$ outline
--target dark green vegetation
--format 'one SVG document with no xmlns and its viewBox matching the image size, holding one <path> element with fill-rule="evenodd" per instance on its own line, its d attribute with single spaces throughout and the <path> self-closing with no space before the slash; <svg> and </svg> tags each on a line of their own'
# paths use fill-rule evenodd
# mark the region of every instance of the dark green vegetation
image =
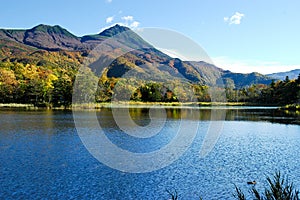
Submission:
<svg viewBox="0 0 300 200">
<path fill-rule="evenodd" d="M 267 176 L 267 181 L 268 185 L 263 192 L 259 192 L 254 186 L 249 192 L 253 195 L 254 199 L 261 200 L 299 200 L 299 190 L 295 189 L 293 183 L 289 183 L 286 176 L 282 176 L 280 172 L 277 172 L 272 178 L 268 177 Z M 234 193 L 234 197 L 239 200 L 246 200 L 246 197 L 242 190 L 240 189 L 236 186 L 236 192 Z"/>
<path fill-rule="evenodd" d="M 228 101 L 245 102 L 250 102 L 255 104 L 264 105 L 282 105 L 293 104 L 294 109 L 298 107 L 295 105 L 300 103 L 300 74 L 297 79 L 291 80 L 287 77 L 284 81 L 278 80 L 280 81 L 272 81 L 270 85 L 257 84 L 247 87 L 240 89 L 235 89 L 229 85 L 226 86 L 226 94 Z"/>
<path fill-rule="evenodd" d="M 31 29 L 25 30 L 0 30 L 0 103 L 30 103 L 37 106 L 58 107 L 62 106 L 67 107 L 71 105 L 74 82 L 79 68 L 86 62 L 90 63 L 84 73 L 88 74 L 90 80 L 82 80 L 85 84 L 77 87 L 82 87 L 85 91 L 89 91 L 89 81 L 94 80 L 98 81 L 98 88 L 95 99 L 91 99 L 92 102 L 109 102 L 113 98 L 117 100 L 127 100 L 147 102 L 180 102 L 199 101 L 203 102 L 216 101 L 224 101 L 222 88 L 225 86 L 227 100 L 233 102 L 244 102 L 261 103 L 281 105 L 298 103 L 299 95 L 299 79 L 274 82 L 268 77 L 257 73 L 241 74 L 223 70 L 211 64 L 201 61 L 197 62 L 185 61 L 176 58 L 172 58 L 156 49 L 128 28 L 117 25 L 98 34 L 78 37 L 59 26 L 40 25 Z M 106 39 L 116 36 L 123 32 L 119 39 L 127 46 L 136 50 L 122 54 L 122 49 L 105 44 Z M 98 59 L 92 50 L 99 44 L 103 44 L 105 52 L 104 58 L 108 60 L 105 66 L 99 67 Z M 120 55 L 115 59 L 115 54 Z M 125 76 L 130 72 L 131 76 Z M 87 97 L 81 97 L 83 101 Z"/>
</svg>

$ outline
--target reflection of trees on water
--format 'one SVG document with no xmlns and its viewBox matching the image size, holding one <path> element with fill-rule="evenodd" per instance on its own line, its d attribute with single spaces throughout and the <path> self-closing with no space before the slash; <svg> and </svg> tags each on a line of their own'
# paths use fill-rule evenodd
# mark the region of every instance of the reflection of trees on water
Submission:
<svg viewBox="0 0 300 200">
<path fill-rule="evenodd" d="M 272 123 L 295 124 L 300 124 L 300 114 L 296 112 L 286 111 L 281 110 L 274 108 L 275 109 L 267 108 L 268 109 L 260 108 L 255 109 L 253 108 L 235 108 L 231 109 L 213 108 L 203 108 L 199 109 L 199 112 L 193 112 L 193 109 L 185 108 L 151 108 L 152 109 L 164 109 L 167 115 L 161 117 L 167 117 L 167 120 L 177 120 L 184 119 L 189 120 L 212 121 L 210 120 L 241 121 L 268 121 Z M 130 116 L 135 123 L 139 125 L 144 126 L 151 122 L 150 115 L 149 114 L 150 108 L 114 108 L 117 109 L 117 113 L 121 113 L 128 109 Z M 111 108 L 103 108 L 98 114 L 98 118 L 101 125 L 111 125 L 115 124 Z M 154 117 L 158 118 L 161 116 L 157 115 Z M 211 118 L 213 113 L 213 119 Z"/>
</svg>

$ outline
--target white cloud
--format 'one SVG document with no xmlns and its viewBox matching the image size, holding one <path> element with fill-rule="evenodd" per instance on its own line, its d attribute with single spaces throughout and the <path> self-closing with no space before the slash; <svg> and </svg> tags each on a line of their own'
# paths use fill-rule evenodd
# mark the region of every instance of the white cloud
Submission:
<svg viewBox="0 0 300 200">
<path fill-rule="evenodd" d="M 224 17 L 224 22 L 228 23 L 229 25 L 233 24 L 238 25 L 240 24 L 243 17 L 245 17 L 245 14 L 239 12 L 235 12 L 235 14 L 229 18 L 230 17 Z"/>
<path fill-rule="evenodd" d="M 212 58 L 213 61 L 216 66 L 226 70 L 229 70 L 233 72 L 240 73 L 245 73 L 258 72 L 262 74 L 267 74 L 279 72 L 289 71 L 294 69 L 298 69 L 300 68 L 300 64 L 298 65 L 289 65 L 283 64 L 279 62 L 273 61 L 250 60 L 242 60 L 232 59 L 225 56 L 221 56 L 223 57 L 218 57 Z"/>
<path fill-rule="evenodd" d="M 113 1 L 111 0 L 106 0 L 107 3 L 111 3 Z"/>
<path fill-rule="evenodd" d="M 112 23 L 113 19 L 114 21 L 114 16 L 110 16 L 112 17 L 107 17 L 106 19 L 106 23 Z"/>
<path fill-rule="evenodd" d="M 130 15 L 126 16 L 121 17 L 121 19 L 125 22 L 118 23 L 121 24 L 122 24 L 133 29 L 137 28 L 140 24 L 140 22 L 134 20 L 134 17 Z"/>
<path fill-rule="evenodd" d="M 115 16 L 113 16 L 106 18 L 106 23 L 110 25 L 108 26 L 107 26 L 101 29 L 100 32 L 104 31 L 106 29 L 114 26 L 118 24 L 119 25 L 128 27 L 132 29 L 137 29 L 139 27 L 140 23 L 141 22 L 136 21 L 133 16 L 127 15 L 129 16 L 125 16 L 121 17 L 122 22 L 115 22 L 116 20 L 115 21 Z M 113 22 L 115 23 L 112 23 Z"/>
<path fill-rule="evenodd" d="M 137 21 L 135 21 L 130 24 L 130 28 L 136 29 L 134 28 L 136 28 L 141 24 Z"/>
<path fill-rule="evenodd" d="M 127 21 L 125 22 L 132 21 L 133 21 L 134 17 L 133 19 L 133 16 L 124 16 L 120 19 Z"/>
</svg>

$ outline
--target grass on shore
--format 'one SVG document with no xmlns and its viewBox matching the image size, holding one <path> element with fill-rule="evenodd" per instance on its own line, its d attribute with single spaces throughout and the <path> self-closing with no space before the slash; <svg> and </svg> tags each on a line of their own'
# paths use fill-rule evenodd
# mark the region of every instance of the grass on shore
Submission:
<svg viewBox="0 0 300 200">
<path fill-rule="evenodd" d="M 32 104 L 27 104 L 11 103 L 0 103 L 0 108 L 29 108 L 27 109 L 32 108 L 34 108 L 34 105 Z"/>
<path fill-rule="evenodd" d="M 74 104 L 72 105 L 72 109 L 99 109 L 103 108 L 122 107 L 128 108 L 126 107 L 140 107 L 145 108 L 154 106 L 161 107 L 201 107 L 222 106 L 244 106 L 248 105 L 244 103 L 240 103 L 220 102 L 187 102 L 183 103 L 179 102 L 136 102 L 133 101 L 125 102 L 119 101 L 121 102 L 104 103 L 78 104 Z"/>
<path fill-rule="evenodd" d="M 241 102 L 182 102 L 139 102 L 133 101 L 125 102 L 122 101 L 118 102 L 111 102 L 95 103 L 91 103 L 73 104 L 70 106 L 66 108 L 62 106 L 60 107 L 37 107 L 32 104 L 28 104 L 8 103 L 4 103 L 0 104 L 0 108 L 13 108 L 34 109 L 52 109 L 56 110 L 71 109 L 88 109 L 86 110 L 93 109 L 109 108 L 114 107 L 150 107 L 154 106 L 161 107 L 201 107 L 222 106 L 258 106 L 252 104 Z"/>
</svg>

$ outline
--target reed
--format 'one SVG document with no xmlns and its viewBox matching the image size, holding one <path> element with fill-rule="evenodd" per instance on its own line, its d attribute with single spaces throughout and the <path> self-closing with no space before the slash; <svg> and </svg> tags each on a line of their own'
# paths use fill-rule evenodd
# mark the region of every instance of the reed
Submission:
<svg viewBox="0 0 300 200">
<path fill-rule="evenodd" d="M 272 177 L 266 177 L 268 185 L 265 187 L 263 192 L 259 192 L 254 186 L 250 191 L 250 192 L 254 197 L 254 199 L 259 200 L 299 200 L 299 190 L 295 189 L 294 184 L 289 182 L 287 176 L 283 176 L 280 172 L 276 172 L 274 176 Z M 236 191 L 233 195 L 236 199 L 241 200 L 246 200 L 246 198 L 244 194 L 241 189 L 236 186 L 235 187 Z"/>
</svg>

